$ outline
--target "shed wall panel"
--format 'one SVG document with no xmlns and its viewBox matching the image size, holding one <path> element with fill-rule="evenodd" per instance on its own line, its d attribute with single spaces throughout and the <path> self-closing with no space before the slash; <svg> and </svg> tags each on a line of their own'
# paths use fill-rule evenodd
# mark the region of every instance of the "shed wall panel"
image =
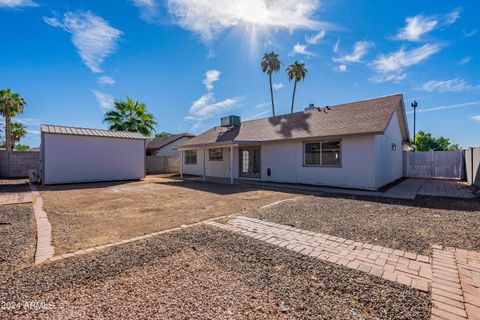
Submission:
<svg viewBox="0 0 480 320">
<path fill-rule="evenodd" d="M 44 178 L 44 184 L 119 180 L 142 179 L 145 174 L 145 141 L 137 139 L 113 138 L 86 136 L 80 136 L 53 134 L 44 134 L 42 142 Z"/>
</svg>

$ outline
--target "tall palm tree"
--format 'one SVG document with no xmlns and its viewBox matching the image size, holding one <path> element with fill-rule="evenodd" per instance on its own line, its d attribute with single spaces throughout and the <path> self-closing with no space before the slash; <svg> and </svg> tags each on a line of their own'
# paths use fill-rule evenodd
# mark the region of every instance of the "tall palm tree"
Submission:
<svg viewBox="0 0 480 320">
<path fill-rule="evenodd" d="M 271 95 L 272 109 L 272 113 L 274 117 L 275 115 L 274 98 L 273 93 L 272 78 L 272 74 L 280 69 L 281 63 L 279 59 L 277 54 L 272 51 L 273 52 L 267 53 L 265 53 L 261 61 L 261 64 L 262 72 L 267 73 L 269 77 L 270 91 Z"/>
<path fill-rule="evenodd" d="M 288 75 L 289 81 L 294 80 L 294 86 L 292 98 L 291 113 L 293 113 L 295 96 L 296 92 L 297 82 L 304 79 L 308 71 L 307 70 L 304 63 L 300 63 L 296 60 L 294 63 L 287 67 L 286 71 Z"/>
<path fill-rule="evenodd" d="M 109 130 L 121 131 L 138 132 L 147 137 L 151 137 L 155 131 L 155 127 L 157 124 L 154 115 L 148 112 L 144 103 L 132 100 L 127 96 L 126 101 L 120 100 L 115 100 L 114 104 L 114 108 L 106 113 L 103 121 L 109 123 Z"/>
<path fill-rule="evenodd" d="M 0 114 L 4 115 L 5 121 L 5 146 L 6 150 L 12 150 L 12 144 L 11 122 L 11 117 L 23 112 L 24 107 L 26 102 L 18 93 L 14 93 L 9 89 L 2 89 L 0 92 Z"/>
<path fill-rule="evenodd" d="M 11 125 L 11 147 L 12 151 L 15 147 L 15 143 L 20 142 L 20 140 L 26 136 L 27 132 L 26 126 L 24 124 L 17 122 L 12 122 Z"/>
</svg>

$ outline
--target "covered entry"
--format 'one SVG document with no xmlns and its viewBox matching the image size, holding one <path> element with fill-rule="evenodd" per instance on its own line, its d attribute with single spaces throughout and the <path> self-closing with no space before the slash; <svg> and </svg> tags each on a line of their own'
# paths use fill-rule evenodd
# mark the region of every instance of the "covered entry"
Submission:
<svg viewBox="0 0 480 320">
<path fill-rule="evenodd" d="M 261 150 L 259 145 L 254 147 L 240 147 L 239 150 L 239 177 L 245 178 L 249 178 L 260 179 L 261 177 Z"/>
</svg>

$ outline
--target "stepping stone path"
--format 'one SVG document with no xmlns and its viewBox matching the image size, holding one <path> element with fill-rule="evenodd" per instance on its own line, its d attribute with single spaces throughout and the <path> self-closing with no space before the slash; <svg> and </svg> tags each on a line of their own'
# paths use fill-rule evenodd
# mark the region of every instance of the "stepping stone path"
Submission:
<svg viewBox="0 0 480 320">
<path fill-rule="evenodd" d="M 275 245 L 329 262 L 341 265 L 380 277 L 390 281 L 395 281 L 425 292 L 432 291 L 432 319 L 461 319 L 480 320 L 480 252 L 434 246 L 432 258 L 412 252 L 408 252 L 351 240 L 325 234 L 304 230 L 247 217 L 238 216 L 223 224 L 213 221 L 204 223 L 241 234 Z"/>
</svg>

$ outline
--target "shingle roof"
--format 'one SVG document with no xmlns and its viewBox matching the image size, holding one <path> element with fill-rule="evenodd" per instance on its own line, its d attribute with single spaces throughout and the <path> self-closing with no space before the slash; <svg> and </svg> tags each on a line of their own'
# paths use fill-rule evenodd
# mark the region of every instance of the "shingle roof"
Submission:
<svg viewBox="0 0 480 320">
<path fill-rule="evenodd" d="M 41 125 L 41 132 L 44 133 L 54 134 L 71 135 L 91 136 L 102 137 L 116 138 L 131 139 L 147 139 L 139 133 L 133 132 L 116 131 L 101 129 L 84 128 L 72 127 L 53 125 Z"/>
<path fill-rule="evenodd" d="M 181 133 L 183 134 L 179 134 L 162 137 L 157 138 L 150 140 L 147 144 L 147 150 L 157 150 L 162 148 L 167 145 L 172 143 L 184 137 L 195 137 L 195 136 L 189 133 Z"/>
<path fill-rule="evenodd" d="M 292 139 L 342 136 L 364 134 L 383 134 L 394 112 L 398 110 L 398 116 L 405 125 L 401 127 L 404 140 L 408 140 L 408 130 L 406 122 L 402 94 L 394 95 L 333 106 L 328 110 L 324 108 L 320 110 L 316 108 L 290 114 L 242 122 L 240 126 L 231 128 L 215 127 L 193 138 L 181 145 L 181 147 L 197 147 L 213 145 L 243 144 Z"/>
</svg>

